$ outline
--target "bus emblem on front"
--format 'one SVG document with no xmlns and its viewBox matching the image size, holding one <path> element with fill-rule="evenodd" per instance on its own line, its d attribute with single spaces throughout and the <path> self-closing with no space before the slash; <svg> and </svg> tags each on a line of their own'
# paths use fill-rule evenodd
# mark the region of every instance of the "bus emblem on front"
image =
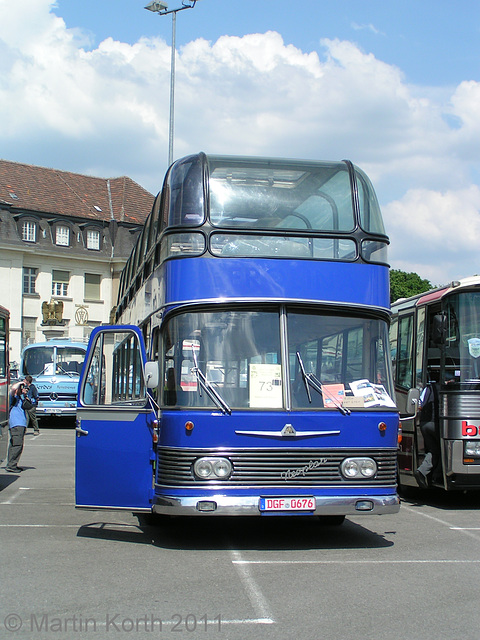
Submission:
<svg viewBox="0 0 480 640">
<path fill-rule="evenodd" d="M 282 436 L 294 436 L 296 435 L 296 431 L 292 424 L 286 424 L 282 430 L 281 433 Z"/>
</svg>

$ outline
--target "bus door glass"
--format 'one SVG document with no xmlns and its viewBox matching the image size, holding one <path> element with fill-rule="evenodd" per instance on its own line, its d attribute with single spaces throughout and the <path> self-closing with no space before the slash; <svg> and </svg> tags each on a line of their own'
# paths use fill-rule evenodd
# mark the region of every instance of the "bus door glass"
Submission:
<svg viewBox="0 0 480 640">
<path fill-rule="evenodd" d="M 80 381 L 77 413 L 76 446 L 76 506 L 132 509 L 137 510 L 150 510 L 153 484 L 153 443 L 152 436 L 154 415 L 148 400 L 144 379 L 145 349 L 140 331 L 135 327 L 99 327 L 92 332 L 84 371 Z"/>
</svg>

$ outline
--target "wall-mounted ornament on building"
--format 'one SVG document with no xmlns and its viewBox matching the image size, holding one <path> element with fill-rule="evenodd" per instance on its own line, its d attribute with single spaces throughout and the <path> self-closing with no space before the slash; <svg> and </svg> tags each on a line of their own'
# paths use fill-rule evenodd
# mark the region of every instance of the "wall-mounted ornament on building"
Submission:
<svg viewBox="0 0 480 640">
<path fill-rule="evenodd" d="M 75 321 L 77 325 L 84 326 L 88 324 L 88 312 L 86 307 L 82 305 L 79 305 L 75 313 Z"/>
<path fill-rule="evenodd" d="M 65 320 L 63 320 L 63 310 L 64 306 L 62 301 L 57 301 L 52 297 L 49 302 L 45 301 L 42 304 L 42 311 L 43 319 L 42 326 L 65 326 Z"/>
</svg>

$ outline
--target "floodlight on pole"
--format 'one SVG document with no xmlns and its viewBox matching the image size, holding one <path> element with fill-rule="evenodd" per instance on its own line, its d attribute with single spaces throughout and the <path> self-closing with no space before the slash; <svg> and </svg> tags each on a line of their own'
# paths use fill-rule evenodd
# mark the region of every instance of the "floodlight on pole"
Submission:
<svg viewBox="0 0 480 640">
<path fill-rule="evenodd" d="M 176 46 L 176 14 L 180 11 L 195 7 L 197 0 L 182 0 L 182 5 L 176 9 L 168 9 L 168 3 L 161 0 L 154 0 L 144 7 L 150 11 L 163 15 L 172 14 L 172 34 L 171 57 L 170 90 L 170 103 L 169 126 L 169 148 L 168 161 L 169 167 L 173 161 L 174 125 L 174 105 L 175 83 L 175 68 Z"/>
</svg>

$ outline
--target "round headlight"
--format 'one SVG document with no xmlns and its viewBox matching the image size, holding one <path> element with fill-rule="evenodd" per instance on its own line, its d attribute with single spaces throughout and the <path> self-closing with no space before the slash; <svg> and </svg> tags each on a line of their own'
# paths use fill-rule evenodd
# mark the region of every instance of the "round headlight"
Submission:
<svg viewBox="0 0 480 640">
<path fill-rule="evenodd" d="M 226 458 L 209 457 L 207 458 L 200 458 L 195 461 L 193 468 L 194 474 L 201 479 L 216 479 L 214 478 L 224 479 L 228 478 L 232 472 L 232 463 Z"/>
<path fill-rule="evenodd" d="M 340 469 L 342 474 L 346 479 L 367 478 L 372 478 L 377 473 L 377 466 L 375 461 L 371 458 L 360 458 L 346 458 L 342 463 Z"/>
<path fill-rule="evenodd" d="M 377 466 L 374 460 L 368 458 L 363 460 L 360 466 L 360 470 L 362 475 L 367 478 L 371 478 L 375 475 L 377 470 Z"/>
<path fill-rule="evenodd" d="M 230 474 L 232 469 L 230 461 L 226 459 L 217 459 L 213 464 L 213 471 L 216 476 L 220 478 L 227 478 Z"/>
<path fill-rule="evenodd" d="M 357 477 L 359 473 L 359 469 L 358 464 L 354 459 L 350 459 L 345 461 L 342 465 L 342 472 L 344 476 L 348 478 L 352 478 Z"/>
<path fill-rule="evenodd" d="M 207 459 L 200 459 L 195 462 L 194 467 L 194 471 L 196 476 L 200 478 L 207 478 L 211 476 L 213 472 L 212 463 Z"/>
</svg>

